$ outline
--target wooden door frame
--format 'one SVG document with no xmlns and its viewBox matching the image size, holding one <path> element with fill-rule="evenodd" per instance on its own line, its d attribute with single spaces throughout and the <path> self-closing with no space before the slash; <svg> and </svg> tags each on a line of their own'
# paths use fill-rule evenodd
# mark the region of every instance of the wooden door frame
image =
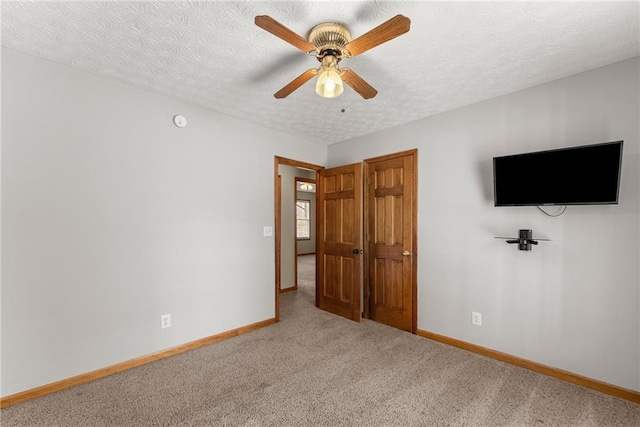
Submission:
<svg viewBox="0 0 640 427">
<path fill-rule="evenodd" d="M 279 172 L 279 165 L 303 168 L 317 172 L 325 167 L 313 164 L 278 156 L 274 156 L 274 223 L 275 267 L 275 320 L 279 322 L 279 312 L 280 306 L 279 301 L 280 295 L 281 273 L 281 240 L 282 232 L 281 227 L 282 215 L 281 178 Z M 297 254 L 297 244 L 296 246 L 296 256 Z M 297 280 L 297 271 L 296 273 L 296 282 Z"/>
<path fill-rule="evenodd" d="M 363 185 L 364 221 L 363 225 L 365 246 L 368 247 L 367 235 L 369 228 L 369 209 L 374 208 L 369 205 L 368 196 L 367 198 L 369 184 L 368 180 L 370 169 L 374 163 L 399 158 L 399 157 L 412 156 L 413 170 L 413 175 L 410 179 L 411 190 L 413 203 L 412 208 L 412 229 L 411 256 L 412 276 L 411 280 L 412 292 L 412 318 L 411 333 L 417 334 L 417 266 L 418 252 L 417 225 L 418 203 L 417 199 L 418 191 L 417 187 L 418 183 L 417 177 L 418 173 L 418 149 L 413 149 L 405 151 L 363 160 L 364 164 L 363 177 L 364 181 Z M 371 293 L 370 284 L 369 269 L 371 261 L 371 254 L 365 249 L 364 264 L 364 313 L 364 318 L 370 318 L 370 298 Z"/>
</svg>

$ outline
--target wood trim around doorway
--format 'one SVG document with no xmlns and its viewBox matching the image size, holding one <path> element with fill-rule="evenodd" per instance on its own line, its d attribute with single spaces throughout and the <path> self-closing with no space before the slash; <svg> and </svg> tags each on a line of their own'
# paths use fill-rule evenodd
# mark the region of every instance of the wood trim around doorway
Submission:
<svg viewBox="0 0 640 427">
<path fill-rule="evenodd" d="M 274 222 L 275 220 L 274 229 L 275 261 L 275 319 L 279 322 L 279 302 L 281 278 L 281 240 L 282 232 L 281 228 L 282 214 L 281 212 L 282 208 L 282 188 L 281 177 L 279 173 L 279 165 L 290 166 L 316 171 L 316 173 L 325 168 L 322 166 L 278 156 L 274 156 Z"/>
</svg>

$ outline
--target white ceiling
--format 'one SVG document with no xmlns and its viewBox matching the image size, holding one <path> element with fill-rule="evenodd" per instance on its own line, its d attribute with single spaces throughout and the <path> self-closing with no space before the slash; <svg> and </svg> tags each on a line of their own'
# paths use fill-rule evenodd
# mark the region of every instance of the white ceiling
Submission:
<svg viewBox="0 0 640 427">
<path fill-rule="evenodd" d="M 131 2 L 2 2 L 2 42 L 4 46 L 189 102 L 242 119 L 325 144 L 349 139 L 640 55 L 640 14 L 638 1 L 457 2 L 323 1 L 269 2 L 245 1 L 239 2 L 151 1 Z M 273 94 L 308 68 L 318 67 L 318 61 L 254 25 L 255 15 L 269 15 L 305 38 L 312 26 L 328 20 L 347 23 L 354 39 L 397 14 L 411 18 L 410 32 L 356 57 L 344 60 L 340 65 L 350 67 L 379 91 L 377 97 L 365 101 L 348 87 L 339 99 L 322 99 L 314 93 L 314 81 L 308 82 L 286 99 L 276 100 Z"/>
</svg>

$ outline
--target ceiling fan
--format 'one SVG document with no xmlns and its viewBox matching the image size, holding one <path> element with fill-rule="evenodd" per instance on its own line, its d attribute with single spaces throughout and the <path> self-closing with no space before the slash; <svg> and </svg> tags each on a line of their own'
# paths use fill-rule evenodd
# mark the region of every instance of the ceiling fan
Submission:
<svg viewBox="0 0 640 427">
<path fill-rule="evenodd" d="M 319 68 L 312 68 L 307 70 L 273 95 L 278 99 L 285 98 L 312 78 L 317 75 L 316 93 L 322 97 L 331 98 L 338 96 L 343 93 L 343 81 L 364 98 L 369 99 L 376 96 L 377 90 L 349 68 L 339 68 L 338 64 L 344 58 L 352 57 L 363 53 L 379 45 L 395 38 L 409 31 L 410 27 L 410 19 L 402 15 L 398 15 L 371 30 L 358 38 L 351 40 L 350 30 L 344 24 L 335 22 L 325 22 L 317 25 L 311 29 L 306 39 L 286 27 L 269 16 L 262 15 L 255 17 L 255 24 L 259 27 L 287 42 L 306 53 L 317 57 L 321 64 Z"/>
</svg>

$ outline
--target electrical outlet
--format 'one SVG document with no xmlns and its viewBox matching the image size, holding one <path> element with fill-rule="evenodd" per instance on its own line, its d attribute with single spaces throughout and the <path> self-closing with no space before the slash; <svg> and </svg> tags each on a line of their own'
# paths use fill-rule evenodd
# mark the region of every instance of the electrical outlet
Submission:
<svg viewBox="0 0 640 427">
<path fill-rule="evenodd" d="M 273 234 L 273 228 L 270 226 L 264 226 L 263 229 L 263 236 L 266 237 L 271 237 Z"/>
<path fill-rule="evenodd" d="M 472 312 L 472 324 L 474 325 L 481 326 L 482 324 L 482 317 L 481 313 L 477 312 Z"/>
<path fill-rule="evenodd" d="M 170 314 L 166 314 L 161 316 L 161 329 L 168 328 L 171 326 L 171 319 Z"/>
</svg>

